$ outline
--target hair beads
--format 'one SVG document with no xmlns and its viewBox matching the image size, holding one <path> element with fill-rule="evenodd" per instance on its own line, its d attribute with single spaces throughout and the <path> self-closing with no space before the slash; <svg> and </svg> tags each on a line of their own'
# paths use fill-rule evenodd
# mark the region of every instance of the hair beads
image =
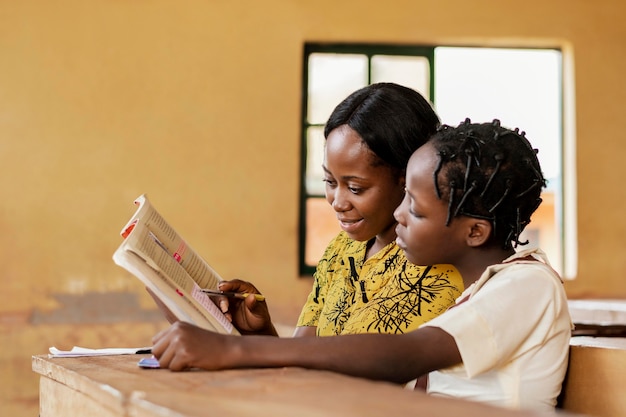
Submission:
<svg viewBox="0 0 626 417">
<path fill-rule="evenodd" d="M 439 159 L 434 175 L 434 182 L 437 196 L 448 201 L 447 225 L 457 216 L 462 215 L 491 220 L 494 232 L 493 237 L 506 248 L 529 243 L 519 241 L 519 237 L 541 201 L 540 195 L 546 181 L 542 174 L 535 150 L 522 132 L 502 127 L 497 119 L 490 123 L 475 124 L 467 119 L 457 127 L 442 126 L 430 141 L 436 149 Z M 521 158 L 524 164 L 516 163 Z"/>
</svg>

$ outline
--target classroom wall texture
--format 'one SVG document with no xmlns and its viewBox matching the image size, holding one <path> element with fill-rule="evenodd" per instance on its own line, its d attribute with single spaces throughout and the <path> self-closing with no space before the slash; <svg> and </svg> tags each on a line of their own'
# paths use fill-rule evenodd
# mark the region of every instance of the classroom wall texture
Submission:
<svg viewBox="0 0 626 417">
<path fill-rule="evenodd" d="M 111 257 L 121 240 L 119 231 L 134 211 L 133 199 L 145 192 L 168 220 L 224 277 L 251 280 L 266 294 L 274 318 L 287 329 L 294 324 L 312 281 L 298 277 L 297 265 L 302 48 L 305 41 L 527 46 L 564 46 L 573 63 L 578 192 L 578 276 L 565 284 L 570 297 L 626 298 L 625 152 L 626 52 L 626 3 L 620 0 L 529 0 L 517 2 L 440 0 L 336 1 L 267 0 L 263 2 L 215 0 L 150 1 L 0 0 L 0 242 L 2 291 L 0 295 L 0 415 L 36 416 L 38 405 L 38 381 L 30 367 L 31 356 L 46 353 L 48 348 L 145 346 L 166 324 L 139 282 L 113 263 Z"/>
</svg>

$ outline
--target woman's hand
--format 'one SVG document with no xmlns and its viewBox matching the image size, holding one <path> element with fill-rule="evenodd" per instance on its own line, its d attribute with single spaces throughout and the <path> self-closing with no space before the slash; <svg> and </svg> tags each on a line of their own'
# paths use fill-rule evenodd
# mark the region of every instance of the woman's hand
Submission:
<svg viewBox="0 0 626 417">
<path fill-rule="evenodd" d="M 247 293 L 251 294 L 246 299 L 229 298 L 221 296 L 216 302 L 222 311 L 231 321 L 236 328 L 243 334 L 253 334 L 278 335 L 273 325 L 266 302 L 257 300 L 252 294 L 260 294 L 257 288 L 249 282 L 236 279 L 235 280 L 223 281 L 219 284 L 218 289 L 227 292 Z"/>
</svg>

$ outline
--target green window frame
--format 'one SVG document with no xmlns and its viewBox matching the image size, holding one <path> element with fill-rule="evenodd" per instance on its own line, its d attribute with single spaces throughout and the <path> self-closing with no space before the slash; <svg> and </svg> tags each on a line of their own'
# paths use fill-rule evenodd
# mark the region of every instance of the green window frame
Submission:
<svg viewBox="0 0 626 417">
<path fill-rule="evenodd" d="M 315 165 L 321 165 L 319 153 L 323 150 L 323 128 L 326 120 L 313 108 L 315 103 L 315 73 L 311 68 L 311 62 L 318 57 L 335 57 L 339 59 L 347 57 L 357 57 L 359 61 L 357 67 L 361 68 L 354 79 L 338 76 L 339 87 L 348 88 L 340 84 L 342 80 L 352 87 L 340 94 L 328 87 L 323 94 L 333 96 L 332 108 L 356 88 L 380 81 L 392 81 L 407 85 L 419 91 L 432 102 L 442 119 L 442 123 L 455 124 L 462 120 L 445 120 L 437 106 L 446 100 L 450 102 L 456 99 L 444 96 L 438 104 L 438 88 L 442 93 L 445 88 L 438 87 L 437 73 L 437 62 L 443 62 L 450 69 L 464 70 L 464 65 L 452 65 L 444 58 L 448 50 L 459 48 L 460 54 L 469 52 L 459 47 L 450 47 L 443 45 L 400 45 L 380 44 L 308 43 L 304 45 L 302 84 L 301 143 L 301 171 L 299 213 L 299 272 L 301 276 L 311 276 L 315 269 L 316 263 L 330 239 L 340 230 L 334 219 L 324 220 L 328 215 L 316 214 L 314 219 L 311 212 L 320 213 L 325 202 L 321 180 L 319 186 L 315 185 L 317 180 L 311 173 Z M 559 175 L 555 182 L 556 189 L 552 191 L 555 196 L 554 217 L 549 220 L 555 223 L 554 228 L 549 233 L 553 234 L 558 247 L 556 255 L 548 253 L 555 269 L 562 271 L 564 263 L 564 242 L 563 184 L 564 178 L 563 157 L 565 153 L 562 128 L 563 124 L 562 82 L 558 81 L 551 97 L 557 120 L 553 124 L 557 131 L 552 134 L 557 150 L 554 163 L 560 167 Z M 395 79 L 380 78 L 380 66 L 375 65 L 378 57 L 399 57 L 418 58 L 426 63 L 425 73 L 420 76 L 427 78 L 423 87 L 419 88 Z M 560 73 L 557 79 L 562 81 L 561 51 L 555 48 L 548 49 L 522 48 L 492 48 L 475 46 L 468 48 L 470 53 L 478 54 L 491 49 L 505 55 L 509 51 L 545 51 L 549 54 L 555 51 L 554 58 Z M 530 230 L 527 237 L 532 241 L 538 237 L 538 230 Z M 446 76 L 444 71 L 439 71 L 443 83 L 450 83 L 450 76 Z M 332 234 L 320 232 L 327 227 L 332 227 L 332 221 L 336 227 Z M 569 223 L 570 239 L 575 239 L 575 231 Z M 326 119 L 332 110 L 327 104 L 325 111 Z M 493 116 L 500 118 L 498 109 Z M 310 251 L 316 245 L 316 253 Z M 327 77 L 333 78 L 332 70 Z M 502 122 L 505 126 L 514 127 L 509 124 Z M 324 236 L 321 240 L 316 233 Z M 534 136 L 528 135 L 532 142 Z M 348 59 L 347 66 L 352 65 Z"/>
</svg>

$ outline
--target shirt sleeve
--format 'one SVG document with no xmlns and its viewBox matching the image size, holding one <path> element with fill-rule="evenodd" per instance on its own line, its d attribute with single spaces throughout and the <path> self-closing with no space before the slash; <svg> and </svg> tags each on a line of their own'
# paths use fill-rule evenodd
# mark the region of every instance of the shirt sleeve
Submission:
<svg viewBox="0 0 626 417">
<path fill-rule="evenodd" d="M 562 283 L 544 264 L 515 264 L 496 274 L 477 292 L 467 301 L 455 306 L 442 315 L 424 325 L 438 327 L 454 337 L 469 378 L 495 368 L 534 347 L 544 343 L 548 329 L 553 325 L 560 310 L 558 291 L 562 291 Z"/>
</svg>

